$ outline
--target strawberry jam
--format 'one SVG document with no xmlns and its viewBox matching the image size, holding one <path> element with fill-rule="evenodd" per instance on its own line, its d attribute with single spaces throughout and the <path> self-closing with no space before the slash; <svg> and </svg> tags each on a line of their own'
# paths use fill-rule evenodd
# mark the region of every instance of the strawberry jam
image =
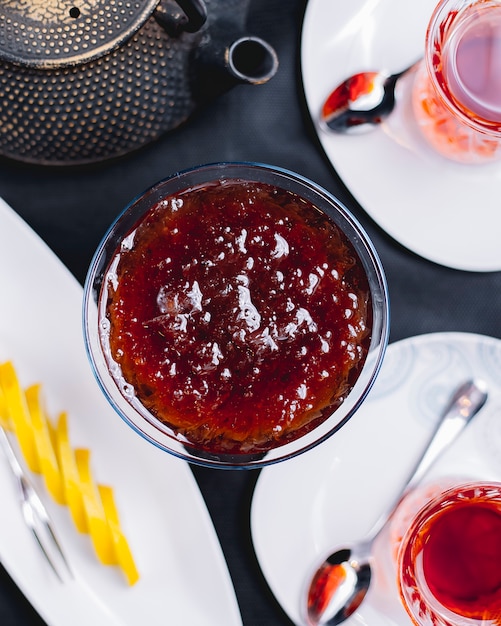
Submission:
<svg viewBox="0 0 501 626">
<path fill-rule="evenodd" d="M 176 437 L 210 453 L 246 454 L 266 451 L 300 436 L 328 417 L 350 391 L 366 358 L 370 338 L 372 315 L 368 282 L 355 250 L 332 220 L 312 204 L 287 191 L 256 182 L 227 180 L 166 197 L 153 206 L 128 234 L 112 262 L 103 288 L 104 308 L 110 329 L 103 346 L 114 368 L 133 389 L 137 399 L 158 420 L 168 426 Z"/>
</svg>

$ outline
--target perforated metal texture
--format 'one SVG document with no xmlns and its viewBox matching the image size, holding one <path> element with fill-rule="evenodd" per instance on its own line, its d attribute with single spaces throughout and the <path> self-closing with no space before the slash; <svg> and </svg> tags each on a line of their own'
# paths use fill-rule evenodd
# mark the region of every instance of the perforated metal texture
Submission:
<svg viewBox="0 0 501 626">
<path fill-rule="evenodd" d="M 60 67 L 64 65 L 79 63 L 101 56 L 124 41 L 144 24 L 153 11 L 159 0 L 3 0 L 0 13 L 0 56 L 4 59 L 16 63 L 40 67 Z"/>
<path fill-rule="evenodd" d="M 154 19 L 150 19 L 137 34 L 118 49 L 96 61 L 66 68 L 35 72 L 28 68 L 0 62 L 0 152 L 6 156 L 30 162 L 49 163 L 76 163 L 100 160 L 126 153 L 135 149 L 181 123 L 194 108 L 189 78 L 189 51 L 193 45 L 191 35 L 170 40 L 162 27 Z"/>
<path fill-rule="evenodd" d="M 175 0 L 157 0 L 133 4 L 124 1 L 131 12 L 156 8 L 139 29 L 104 54 L 83 62 L 78 58 L 72 63 L 59 63 L 44 67 L 8 60 L 0 47 L 0 155 L 17 160 L 46 165 L 69 165 L 101 161 L 134 151 L 184 122 L 207 97 L 206 81 L 200 80 L 200 75 L 205 72 L 205 64 L 200 62 L 201 51 L 210 48 L 221 32 L 242 33 L 245 26 L 249 0 L 204 0 L 208 15 L 207 23 L 197 32 L 185 32 L 176 28 L 176 21 L 187 18 Z M 3 0 L 0 4 L 0 25 L 5 18 L 4 5 L 22 7 L 31 14 L 36 9 L 41 12 L 36 19 L 47 19 L 53 9 L 62 13 L 58 19 L 68 20 L 68 11 L 86 5 L 105 12 L 113 6 L 122 6 L 119 0 L 81 0 L 73 0 Z"/>
</svg>

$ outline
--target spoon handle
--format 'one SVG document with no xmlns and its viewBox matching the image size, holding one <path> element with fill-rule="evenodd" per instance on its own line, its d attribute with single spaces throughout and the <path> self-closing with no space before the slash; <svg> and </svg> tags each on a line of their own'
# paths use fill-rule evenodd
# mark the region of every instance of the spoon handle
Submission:
<svg viewBox="0 0 501 626">
<path fill-rule="evenodd" d="M 381 516 L 371 530 L 370 535 L 373 539 L 377 536 L 394 512 L 401 501 L 421 480 L 442 453 L 457 437 L 471 420 L 485 404 L 487 396 L 486 384 L 481 380 L 473 380 L 463 383 L 454 393 L 444 411 L 425 451 L 405 484 L 401 493 L 385 514 Z"/>
</svg>

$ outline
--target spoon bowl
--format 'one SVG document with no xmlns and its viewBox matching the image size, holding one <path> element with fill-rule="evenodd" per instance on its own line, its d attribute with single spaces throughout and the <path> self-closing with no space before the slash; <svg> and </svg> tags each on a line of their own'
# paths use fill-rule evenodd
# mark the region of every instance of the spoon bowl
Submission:
<svg viewBox="0 0 501 626">
<path fill-rule="evenodd" d="M 333 626 L 341 623 L 354 613 L 363 601 L 371 583 L 372 571 L 370 560 L 371 556 L 372 540 L 358 542 L 350 547 L 341 548 L 329 556 L 317 570 L 311 582 L 308 598 L 308 624 L 326 624 Z"/>
<path fill-rule="evenodd" d="M 435 431 L 416 466 L 392 506 L 380 516 L 368 535 L 362 540 L 353 544 L 340 547 L 329 555 L 316 570 L 307 588 L 306 603 L 306 621 L 309 626 L 335 626 L 343 622 L 354 613 L 363 601 L 370 587 L 372 575 L 372 548 L 375 541 L 403 499 L 421 480 L 432 465 L 478 412 L 486 402 L 487 394 L 485 383 L 479 380 L 465 382 L 456 390 L 441 417 Z"/>
<path fill-rule="evenodd" d="M 373 129 L 389 116 L 396 104 L 395 91 L 397 83 L 401 78 L 415 68 L 419 62 L 417 62 L 400 72 L 390 75 L 384 72 L 363 72 L 350 76 L 331 92 L 323 104 L 320 115 L 320 123 L 327 130 L 339 133 L 358 133 Z"/>
</svg>

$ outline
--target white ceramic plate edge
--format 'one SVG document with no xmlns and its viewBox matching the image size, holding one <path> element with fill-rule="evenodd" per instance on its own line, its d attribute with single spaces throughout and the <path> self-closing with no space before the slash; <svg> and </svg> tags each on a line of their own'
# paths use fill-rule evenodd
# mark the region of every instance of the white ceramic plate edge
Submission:
<svg viewBox="0 0 501 626">
<path fill-rule="evenodd" d="M 439 413 L 453 389 L 466 378 L 481 377 L 487 382 L 489 393 L 488 404 L 431 471 L 428 478 L 451 475 L 501 481 L 501 340 L 468 333 L 434 333 L 409 338 L 390 345 L 379 378 L 363 406 L 347 425 L 322 445 L 284 466 L 265 468 L 257 481 L 251 507 L 251 533 L 258 561 L 271 590 L 292 621 L 301 625 L 300 598 L 308 572 L 337 544 L 363 536 L 376 520 L 378 513 L 390 504 L 431 433 Z M 384 581 L 379 589 L 349 621 L 354 626 L 385 626 L 389 624 L 409 626 L 410 622 L 396 596 L 394 580 Z"/>
<path fill-rule="evenodd" d="M 0 316 L 0 361 L 13 360 L 24 386 L 41 381 L 51 418 L 64 409 L 69 412 L 71 444 L 90 448 L 92 468 L 97 480 L 114 488 L 121 519 L 141 573 L 141 580 L 131 589 L 125 584 L 117 568 L 100 566 L 94 554 L 88 536 L 80 536 L 71 523 L 67 509 L 51 502 L 38 476 L 35 480 L 53 519 L 76 576 L 62 586 L 52 575 L 22 521 L 12 476 L 0 455 L 0 492 L 2 496 L 2 514 L 0 518 L 0 557 L 4 566 L 25 595 L 49 626 L 135 624 L 145 621 L 149 624 L 182 623 L 242 625 L 241 618 L 230 576 L 209 514 L 189 466 L 184 462 L 158 450 L 143 440 L 122 422 L 102 396 L 86 358 L 81 329 L 81 287 L 40 238 L 0 198 L 0 290 L 2 297 Z"/>
<path fill-rule="evenodd" d="M 497 239 L 501 219 L 497 199 L 501 193 L 501 167 L 498 163 L 482 166 L 466 166 L 449 161 L 435 154 L 426 144 L 416 129 L 405 122 L 408 104 L 402 97 L 396 113 L 381 127 L 369 133 L 356 136 L 343 136 L 325 132 L 316 121 L 323 101 L 334 86 L 353 73 L 364 70 L 385 69 L 389 72 L 399 71 L 420 57 L 427 23 L 435 4 L 434 0 L 417 3 L 393 0 L 353 0 L 349 4 L 328 0 L 309 0 L 303 24 L 301 54 L 303 83 L 307 104 L 323 149 L 338 174 L 367 213 L 392 237 L 413 252 L 438 264 L 465 271 L 496 271 L 501 269 L 501 251 Z"/>
</svg>

